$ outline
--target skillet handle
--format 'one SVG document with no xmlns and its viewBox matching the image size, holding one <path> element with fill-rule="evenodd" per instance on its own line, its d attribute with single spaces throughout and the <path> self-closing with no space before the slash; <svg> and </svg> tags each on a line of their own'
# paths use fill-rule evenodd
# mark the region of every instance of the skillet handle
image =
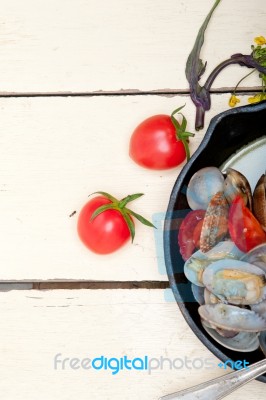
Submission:
<svg viewBox="0 0 266 400">
<path fill-rule="evenodd" d="M 247 368 L 232 372 L 228 374 L 187 389 L 162 397 L 158 400 L 216 400 L 221 399 L 247 383 L 252 380 L 266 372 L 266 359 L 263 360 L 251 365 Z"/>
</svg>

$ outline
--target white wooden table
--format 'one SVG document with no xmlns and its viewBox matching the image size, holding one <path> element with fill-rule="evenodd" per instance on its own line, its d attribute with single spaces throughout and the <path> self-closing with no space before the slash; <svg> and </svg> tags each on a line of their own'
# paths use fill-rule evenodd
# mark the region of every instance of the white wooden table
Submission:
<svg viewBox="0 0 266 400">
<path fill-rule="evenodd" d="M 161 237 L 155 240 L 154 231 L 138 224 L 134 243 L 109 256 L 100 257 L 89 252 L 78 240 L 76 230 L 77 214 L 91 193 L 102 189 L 119 197 L 140 191 L 146 194 L 135 203 L 135 211 L 155 220 L 166 210 L 171 189 L 182 167 L 173 170 L 155 172 L 139 168 L 128 157 L 128 143 L 131 132 L 140 121 L 153 114 L 166 113 L 185 103 L 189 129 L 193 130 L 195 108 L 190 100 L 184 72 L 186 60 L 202 21 L 213 4 L 211 0 L 25 0 L 1 0 L 0 35 L 0 237 L 1 241 L 0 266 L 1 327 L 0 332 L 0 390 L 5 400 L 128 399 L 156 400 L 160 396 L 226 373 L 219 368 L 218 361 L 203 345 L 186 324 L 175 302 L 166 301 L 168 281 L 163 262 Z M 264 0 L 222 0 L 208 29 L 202 55 L 208 62 L 206 76 L 220 61 L 237 52 L 249 53 L 254 36 L 265 35 L 266 14 Z M 151 371 L 121 371 L 113 376 L 110 370 L 100 371 L 67 368 L 55 369 L 54 358 L 60 352 L 63 358 L 130 357 L 210 359 L 217 364 L 212 368 L 158 368 Z M 191 143 L 191 151 L 195 151 L 202 139 L 210 120 L 214 115 L 227 109 L 230 91 L 246 71 L 237 66 L 226 69 L 215 81 L 212 97 L 212 110 L 206 114 L 205 130 L 197 133 Z M 256 381 L 239 390 L 227 399 L 265 399 L 265 385 Z M 242 105 L 261 82 L 253 74 L 240 89 Z"/>
</svg>

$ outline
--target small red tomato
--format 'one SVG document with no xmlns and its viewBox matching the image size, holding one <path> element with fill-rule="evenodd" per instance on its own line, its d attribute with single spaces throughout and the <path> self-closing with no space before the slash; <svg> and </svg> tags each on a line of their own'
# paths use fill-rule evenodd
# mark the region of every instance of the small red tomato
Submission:
<svg viewBox="0 0 266 400">
<path fill-rule="evenodd" d="M 120 212 L 112 209 L 107 210 L 100 214 L 92 220 L 91 219 L 93 213 L 101 206 L 112 203 L 111 201 L 102 196 L 97 196 L 87 202 L 80 212 L 78 220 L 78 234 L 83 243 L 91 250 L 99 254 L 108 254 L 118 249 L 130 239 L 130 232 L 128 227 Z"/>
<path fill-rule="evenodd" d="M 135 231 L 134 222 L 131 216 L 132 215 L 146 225 L 154 227 L 151 223 L 141 216 L 126 207 L 127 203 L 143 195 L 144 194 L 138 194 L 130 195 L 120 201 L 107 193 L 103 192 L 98 192 L 102 196 L 98 196 L 88 201 L 82 209 L 79 215 L 77 227 L 79 237 L 86 247 L 98 254 L 106 254 L 114 252 L 126 243 L 131 237 L 133 242 Z"/>
<path fill-rule="evenodd" d="M 254 216 L 249 209 L 245 206 L 243 198 L 238 195 L 233 201 L 230 207 L 229 212 L 229 232 L 231 237 L 233 241 L 240 250 L 244 252 L 247 252 L 255 247 L 260 244 L 266 242 L 266 235 L 257 219 Z"/>
<path fill-rule="evenodd" d="M 201 232 L 204 220 L 204 218 L 202 218 L 197 224 L 193 232 L 193 241 L 196 248 L 200 248 L 200 240 Z"/>
<path fill-rule="evenodd" d="M 205 215 L 206 210 L 194 210 L 189 212 L 183 220 L 180 226 L 178 234 L 178 238 L 179 250 L 184 260 L 187 260 L 194 252 L 195 248 L 198 244 L 200 234 L 201 226 L 198 224 L 201 224 Z"/>
<path fill-rule="evenodd" d="M 174 114 L 184 107 L 181 107 L 174 111 L 171 116 L 162 114 L 153 116 L 143 121 L 134 131 L 130 139 L 129 152 L 130 157 L 139 165 L 147 168 L 159 170 L 172 168 L 177 166 L 183 162 L 187 155 L 187 160 L 190 157 L 188 143 L 188 137 L 194 135 L 186 131 L 187 122 L 184 116 L 181 125 L 178 122 L 174 117 Z"/>
</svg>

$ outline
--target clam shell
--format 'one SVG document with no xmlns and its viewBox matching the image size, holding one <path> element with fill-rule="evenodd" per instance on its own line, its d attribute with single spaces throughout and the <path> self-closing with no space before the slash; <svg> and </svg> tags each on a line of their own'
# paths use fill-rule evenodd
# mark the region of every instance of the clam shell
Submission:
<svg viewBox="0 0 266 400">
<path fill-rule="evenodd" d="M 197 285 L 193 284 L 192 283 L 191 288 L 192 292 L 194 297 L 198 304 L 203 305 L 205 303 L 204 294 L 204 287 L 201 287 Z"/>
<path fill-rule="evenodd" d="M 212 263 L 204 270 L 202 277 L 202 282 L 207 288 L 209 290 L 221 299 L 229 303 L 239 305 L 239 304 L 246 305 L 259 303 L 261 301 L 266 297 L 265 274 L 260 268 L 240 260 L 234 260 L 226 258 Z"/>
<path fill-rule="evenodd" d="M 187 200 L 189 205 L 192 210 L 201 209 L 206 210 L 209 203 L 214 194 L 218 192 L 223 190 L 224 178 L 222 174 L 218 168 L 214 167 L 206 167 L 197 171 L 192 177 L 189 182 L 187 189 Z"/>
<path fill-rule="evenodd" d="M 223 187 L 224 194 L 228 202 L 231 203 L 237 195 L 240 195 L 244 200 L 246 206 L 252 211 L 252 194 L 250 185 L 248 181 L 244 175 L 238 171 L 229 167 L 225 172 L 227 176 L 224 182 L 224 189 Z"/>
<path fill-rule="evenodd" d="M 242 260 L 251 264 L 255 265 L 259 267 L 266 273 L 266 243 L 260 244 L 262 245 L 257 246 L 251 250 L 247 253 L 242 256 L 241 259 Z"/>
<path fill-rule="evenodd" d="M 231 350 L 242 352 L 251 352 L 257 350 L 259 346 L 259 334 L 256 332 L 241 332 L 237 333 L 234 337 L 230 338 L 225 337 L 220 335 L 216 330 L 211 328 L 207 326 L 203 323 L 202 325 L 208 334 L 221 345 Z"/>
<path fill-rule="evenodd" d="M 266 331 L 262 332 L 261 331 L 259 338 L 260 347 L 263 352 L 266 358 Z"/>
<path fill-rule="evenodd" d="M 202 275 L 206 267 L 209 265 L 210 261 L 206 258 L 197 252 L 196 251 L 195 256 L 193 255 L 185 262 L 184 269 L 184 273 L 187 279 L 194 284 L 198 286 L 204 287 L 203 283 L 202 282 Z"/>
<path fill-rule="evenodd" d="M 266 188 L 266 176 L 264 173 L 260 178 L 254 190 L 253 197 L 253 211 L 256 218 L 257 218 L 261 225 L 265 232 L 266 230 L 266 192 L 265 194 Z"/>
<path fill-rule="evenodd" d="M 250 306 L 252 310 L 256 312 L 259 315 L 265 319 L 266 319 L 266 300 L 265 300 L 257 304 L 255 304 Z"/>
<path fill-rule="evenodd" d="M 215 304 L 221 302 L 221 301 L 217 296 L 212 293 L 206 288 L 205 287 L 204 294 L 204 303 L 202 304 Z"/>
<path fill-rule="evenodd" d="M 219 303 L 220 304 L 204 305 L 200 306 L 198 310 L 201 318 L 209 322 L 212 327 L 216 327 L 233 331 L 242 332 L 240 331 L 249 332 L 257 332 L 266 330 L 266 320 L 255 313 L 254 311 L 227 304 Z"/>
<path fill-rule="evenodd" d="M 237 248 L 233 242 L 228 240 L 219 243 L 208 252 L 204 253 L 199 250 L 192 255 L 184 264 L 184 272 L 188 280 L 194 284 L 198 286 L 204 286 L 202 280 L 202 276 L 203 272 L 208 265 L 214 261 L 221 259 L 225 257 L 234 259 L 238 259 L 244 254 Z"/>
<path fill-rule="evenodd" d="M 207 252 L 205 253 L 201 253 L 203 254 L 209 259 L 213 261 L 222 259 L 223 258 L 241 259 L 242 256 L 243 258 L 244 253 L 235 245 L 233 241 L 229 240 L 225 240 L 220 242 L 214 247 Z"/>
<path fill-rule="evenodd" d="M 216 244 L 224 238 L 228 231 L 228 218 L 229 206 L 225 197 L 222 192 L 217 192 L 212 198 L 207 208 L 202 227 L 200 239 L 200 250 L 205 253 L 215 246 Z"/>
</svg>

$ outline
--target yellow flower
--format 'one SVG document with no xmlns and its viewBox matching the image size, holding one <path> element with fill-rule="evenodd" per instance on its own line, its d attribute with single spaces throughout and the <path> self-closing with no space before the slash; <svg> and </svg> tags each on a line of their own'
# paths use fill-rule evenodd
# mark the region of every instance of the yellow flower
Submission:
<svg viewBox="0 0 266 400">
<path fill-rule="evenodd" d="M 265 45 L 266 43 L 266 38 L 263 36 L 258 36 L 257 38 L 256 36 L 254 40 L 257 45 Z"/>
<path fill-rule="evenodd" d="M 235 107 L 237 103 L 241 102 L 240 101 L 240 99 L 235 96 L 237 95 L 232 94 L 229 100 L 229 106 L 231 107 Z"/>
<path fill-rule="evenodd" d="M 248 102 L 251 103 L 257 103 L 261 101 L 266 100 L 266 93 L 259 93 L 261 94 L 257 94 L 252 97 L 248 98 Z"/>
</svg>

